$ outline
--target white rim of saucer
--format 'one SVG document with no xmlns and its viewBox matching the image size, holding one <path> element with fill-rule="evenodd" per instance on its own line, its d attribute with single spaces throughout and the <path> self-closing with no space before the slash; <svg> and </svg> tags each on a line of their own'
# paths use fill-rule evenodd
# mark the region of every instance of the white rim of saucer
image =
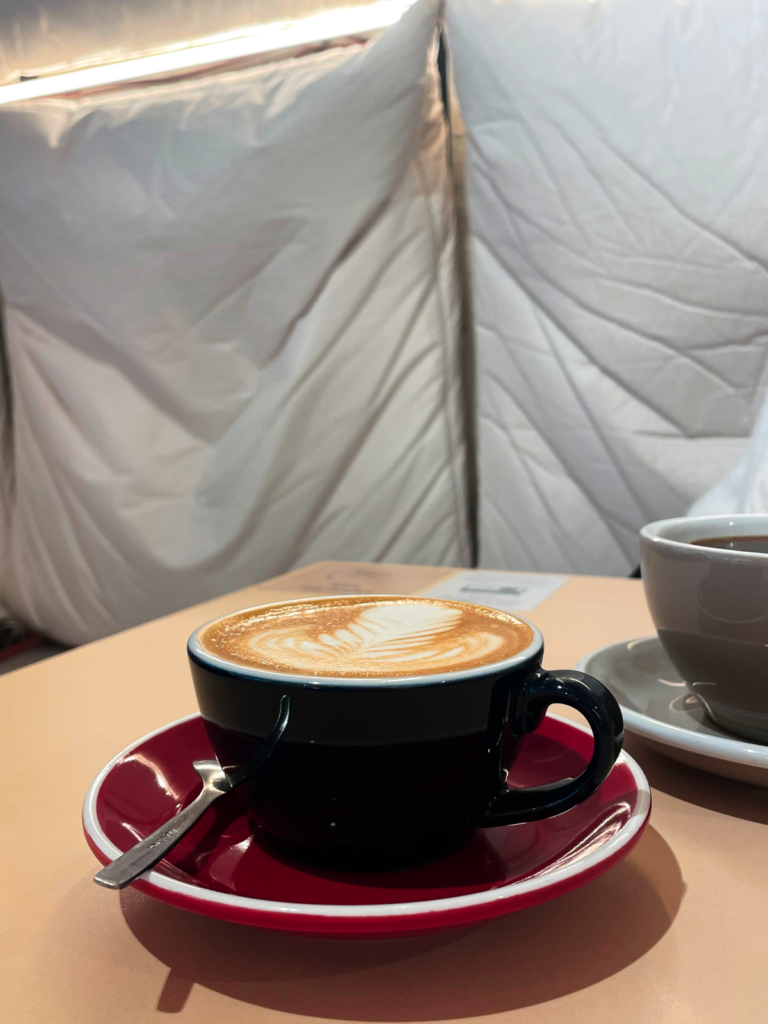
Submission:
<svg viewBox="0 0 768 1024">
<path fill-rule="evenodd" d="M 751 741 L 723 736 L 710 736 L 673 725 L 626 707 L 617 697 L 626 726 L 633 732 L 669 746 L 721 760 L 755 767 L 768 769 L 768 747 Z M 625 650 L 632 644 L 644 640 L 659 638 L 650 635 L 603 646 L 589 653 L 579 661 L 576 669 L 591 675 L 590 661 L 594 658 L 612 649 Z M 605 684 L 610 690 L 611 680 L 607 677 Z"/>
<path fill-rule="evenodd" d="M 647 779 L 637 763 L 630 755 L 622 752 L 616 762 L 629 768 L 637 788 L 637 802 L 628 822 L 599 849 L 570 865 L 494 889 L 455 897 L 387 904 L 362 904 L 348 905 L 291 903 L 238 896 L 207 889 L 171 878 L 152 869 L 139 877 L 156 887 L 205 903 L 254 910 L 285 916 L 308 916 L 322 918 L 379 918 L 413 916 L 459 909 L 501 901 L 511 896 L 551 887 L 564 880 L 581 874 L 611 858 L 642 830 L 650 813 L 651 791 Z M 83 824 L 94 845 L 113 861 L 123 852 L 110 841 L 102 830 L 96 811 L 98 794 L 105 778 L 117 763 L 146 741 L 200 715 L 194 712 L 154 730 L 129 745 L 112 759 L 95 778 L 86 796 L 83 807 Z M 577 730 L 591 735 L 591 730 L 567 719 L 552 715 L 556 719 Z"/>
</svg>

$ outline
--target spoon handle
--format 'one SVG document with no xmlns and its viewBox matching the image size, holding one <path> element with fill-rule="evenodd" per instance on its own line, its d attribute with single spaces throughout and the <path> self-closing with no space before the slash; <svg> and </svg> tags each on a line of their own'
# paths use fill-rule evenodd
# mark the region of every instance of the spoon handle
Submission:
<svg viewBox="0 0 768 1024">
<path fill-rule="evenodd" d="M 290 698 L 284 694 L 280 700 L 279 713 L 275 724 L 256 754 L 238 773 L 227 776 L 216 761 L 197 761 L 192 764 L 203 780 L 203 788 L 196 798 L 186 807 L 171 819 L 102 869 L 93 877 L 96 883 L 111 890 L 124 888 L 163 858 L 191 828 L 211 804 L 219 797 L 253 776 L 270 757 L 286 729 L 290 713 Z"/>
<path fill-rule="evenodd" d="M 99 885 L 112 889 L 120 889 L 124 888 L 163 858 L 170 849 L 174 847 L 199 819 L 211 804 L 226 791 L 204 785 L 202 790 L 194 800 L 171 819 L 96 874 L 93 880 Z"/>
</svg>

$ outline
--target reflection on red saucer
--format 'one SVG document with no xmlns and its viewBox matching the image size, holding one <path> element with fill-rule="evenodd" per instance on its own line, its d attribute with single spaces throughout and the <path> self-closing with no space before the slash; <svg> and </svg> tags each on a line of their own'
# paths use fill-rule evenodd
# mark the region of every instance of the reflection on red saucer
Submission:
<svg viewBox="0 0 768 1024">
<path fill-rule="evenodd" d="M 603 786 L 584 803 L 559 816 L 537 822 L 478 831 L 467 847 L 442 859 L 397 872 L 370 874 L 337 873 L 285 862 L 263 849 L 253 837 L 243 805 L 234 793 L 220 798 L 165 860 L 134 883 L 138 889 L 172 905 L 220 919 L 274 929 L 347 937 L 383 937 L 431 931 L 470 923 L 504 914 L 559 896 L 594 879 L 623 859 L 639 840 L 650 815 L 650 788 L 634 759 L 623 753 Z M 200 715 L 193 715 L 159 729 L 120 753 L 96 778 L 86 798 L 82 819 L 88 843 L 101 862 L 106 864 L 173 816 L 196 795 L 201 785 L 191 761 L 213 756 Z M 540 785 L 579 773 L 591 754 L 592 734 L 565 720 L 548 716 L 537 732 L 526 739 L 510 784 L 516 786 Z"/>
</svg>

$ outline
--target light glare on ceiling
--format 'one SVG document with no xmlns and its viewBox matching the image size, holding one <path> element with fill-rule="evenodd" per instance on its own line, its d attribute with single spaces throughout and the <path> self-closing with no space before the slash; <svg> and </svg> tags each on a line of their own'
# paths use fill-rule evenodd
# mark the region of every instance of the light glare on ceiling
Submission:
<svg viewBox="0 0 768 1024">
<path fill-rule="evenodd" d="M 136 81 L 160 74 L 165 74 L 327 40 L 379 30 L 395 24 L 414 0 L 377 0 L 372 4 L 328 10 L 308 17 L 267 23 L 240 32 L 174 46 L 171 51 L 71 71 L 0 87 L 0 105 L 25 100 L 90 89 L 125 82 Z"/>
</svg>

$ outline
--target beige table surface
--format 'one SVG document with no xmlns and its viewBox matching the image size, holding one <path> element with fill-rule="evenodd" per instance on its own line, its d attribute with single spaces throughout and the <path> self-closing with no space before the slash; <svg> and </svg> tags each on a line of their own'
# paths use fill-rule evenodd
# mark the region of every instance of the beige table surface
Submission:
<svg viewBox="0 0 768 1024">
<path fill-rule="evenodd" d="M 81 834 L 81 803 L 92 778 L 115 753 L 141 735 L 196 708 L 185 656 L 185 638 L 201 621 L 243 606 L 317 592 L 417 592 L 446 577 L 449 569 L 322 563 L 0 676 L 2 773 L 0 1019 L 11 1024 L 139 1024 L 174 1019 L 186 1022 L 391 1021 L 486 1020 L 531 1024 L 535 1022 L 649 1024 L 700 1022 L 743 1024 L 768 1021 L 768 793 L 694 771 L 629 742 L 655 789 L 651 824 L 635 851 L 609 874 L 562 898 L 465 931 L 404 940 L 357 942 L 294 937 L 219 922 L 176 910 L 132 890 L 114 894 L 91 883 L 97 865 Z M 527 616 L 541 628 L 546 640 L 546 667 L 569 667 L 595 647 L 652 631 L 639 580 L 573 577 Z"/>
</svg>

